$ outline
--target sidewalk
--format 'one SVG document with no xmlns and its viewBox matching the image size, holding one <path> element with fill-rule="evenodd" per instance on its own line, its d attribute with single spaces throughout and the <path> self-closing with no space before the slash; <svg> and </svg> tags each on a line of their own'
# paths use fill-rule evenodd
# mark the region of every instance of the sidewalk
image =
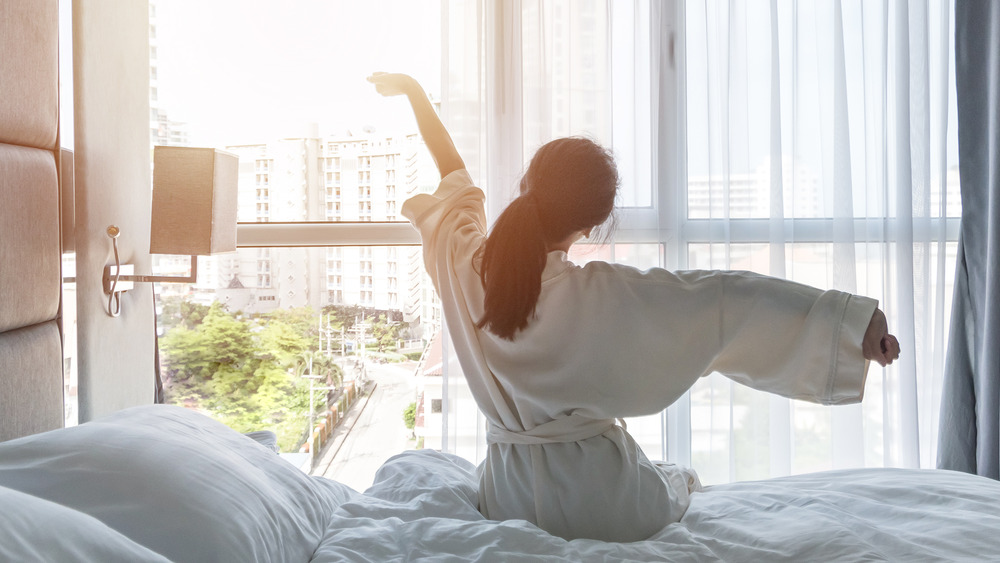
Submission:
<svg viewBox="0 0 1000 563">
<path fill-rule="evenodd" d="M 332 430 L 331 436 L 318 454 L 312 468 L 308 473 L 315 476 L 322 476 L 326 473 L 347 437 L 352 430 L 365 409 L 377 386 L 376 382 L 370 382 L 363 396 L 358 398 L 351 406 L 341 422 Z"/>
</svg>

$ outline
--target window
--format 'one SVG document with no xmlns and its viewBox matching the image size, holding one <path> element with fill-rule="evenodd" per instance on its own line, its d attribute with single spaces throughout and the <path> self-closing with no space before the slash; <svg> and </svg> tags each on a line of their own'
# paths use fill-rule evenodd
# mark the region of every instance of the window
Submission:
<svg viewBox="0 0 1000 563">
<path fill-rule="evenodd" d="M 908 184 L 858 151 L 857 139 L 881 142 L 882 123 L 857 128 L 858 107 L 876 111 L 882 104 L 866 105 L 857 87 L 862 79 L 890 75 L 859 51 L 862 42 L 849 36 L 860 18 L 873 18 L 871 29 L 883 30 L 880 12 L 861 3 L 843 6 L 844 55 L 850 62 L 846 88 L 850 166 L 826 156 L 810 140 L 832 130 L 829 89 L 804 81 L 794 88 L 781 82 L 795 65 L 821 60 L 809 69 L 835 68 L 814 46 L 799 49 L 822 59 L 792 59 L 788 50 L 779 51 L 781 104 L 796 102 L 798 123 L 784 113 L 770 117 L 770 58 L 761 55 L 760 44 L 771 44 L 769 12 L 697 2 L 542 2 L 489 4 L 447 3 L 448 13 L 428 15 L 404 2 L 394 3 L 381 41 L 406 37 L 406 53 L 416 60 L 451 65 L 447 95 L 440 108 L 471 171 L 487 191 L 487 215 L 494 220 L 511 196 L 517 175 L 538 145 L 559 135 L 588 134 L 615 150 L 623 180 L 617 232 L 608 246 L 575 250 L 574 261 L 604 259 L 646 268 L 748 268 L 830 288 L 852 278 L 859 292 L 872 292 L 899 311 L 900 270 L 886 265 L 904 250 L 894 239 L 907 204 L 882 188 Z M 315 72 L 275 65 L 273 80 L 304 96 L 295 109 L 256 98 L 259 90 L 212 82 L 200 91 L 223 92 L 233 104 L 215 104 L 217 115 L 201 115 L 201 122 L 171 108 L 172 49 L 198 49 L 200 21 L 172 3 L 160 5 L 158 34 L 160 110 L 204 126 L 209 133 L 192 131 L 192 141 L 228 148 L 240 156 L 240 238 L 246 245 L 271 247 L 271 269 L 258 280 L 258 308 L 248 318 L 293 309 L 312 299 L 314 308 L 338 306 L 399 312 L 405 321 L 419 318 L 422 339 L 440 327 L 440 308 L 422 274 L 415 233 L 399 218 L 399 202 L 436 187 L 436 173 L 404 104 L 391 105 L 367 92 L 373 101 L 339 99 L 348 88 L 313 87 Z M 876 399 L 855 412 L 776 402 L 711 375 L 662 414 L 629 422 L 629 428 L 649 456 L 696 466 L 707 483 L 829 466 L 839 417 L 861 421 L 861 442 L 887 445 L 898 428 Z M 928 211 L 912 222 L 915 283 L 935 311 L 948 309 L 938 297 L 950 295 L 948 276 L 934 277 L 925 266 L 954 259 L 958 205 L 945 148 L 934 146 L 928 191 L 916 200 Z M 346 42 L 335 46 L 314 44 L 316 54 L 352 52 L 338 76 L 363 75 L 375 68 L 399 68 L 379 50 L 357 50 L 372 38 L 351 41 L 351 22 L 374 17 L 371 5 L 318 5 L 307 19 L 293 9 L 271 13 L 273 33 Z M 483 425 L 454 365 L 445 365 L 435 387 L 441 398 L 424 397 L 450 433 L 440 437 L 442 448 L 476 460 L 485 451 L 475 443 Z M 790 45 L 792 23 L 805 25 L 793 36 L 828 49 L 838 27 L 827 7 L 794 3 L 800 23 L 782 9 L 775 44 Z M 339 130 L 288 138 L 284 131 L 305 112 L 321 123 L 348 120 L 343 107 L 352 107 L 359 121 Z M 360 313 L 339 346 L 323 341 L 323 351 L 361 354 L 360 334 L 369 334 Z M 893 464 L 897 453 L 861 451 L 861 465 Z M 892 411 L 899 397 L 869 378 L 870 392 Z M 446 19 L 447 58 L 425 39 Z M 793 152 L 779 160 L 770 158 L 771 141 L 780 137 Z M 418 77 L 434 98 L 442 68 Z M 479 57 L 497 47 L 510 48 L 504 69 L 494 68 L 500 58 Z M 516 100 L 503 112 L 486 111 L 488 100 Z M 897 372 L 887 372 L 888 387 L 908 381 Z M 943 334 L 941 318 L 919 332 Z M 331 326 L 318 321 L 317 330 L 335 342 Z M 931 79 L 939 81 L 940 62 L 929 62 Z M 844 185 L 850 185 L 851 205 L 842 210 Z M 817 128 L 800 121 L 810 115 L 823 116 Z M 198 299 L 222 289 L 215 279 Z M 327 65 L 328 57 L 307 63 L 309 70 Z M 937 377 L 914 369 L 914 381 Z M 324 93 L 319 102 L 305 99 L 313 91 Z M 288 280 L 288 262 L 301 269 Z M 928 131 L 942 123 L 935 114 Z M 853 273 L 835 265 L 853 263 Z"/>
<path fill-rule="evenodd" d="M 395 0 L 384 6 L 316 3 L 253 15 L 255 7 L 240 5 L 245 15 L 269 21 L 269 34 L 290 40 L 270 42 L 268 49 L 258 49 L 252 30 L 218 23 L 230 17 L 225 9 L 182 0 L 158 3 L 155 18 L 160 89 L 160 111 L 176 116 L 188 130 L 191 146 L 217 146 L 239 156 L 239 239 L 263 237 L 239 250 L 224 268 L 220 256 L 201 259 L 199 281 L 182 295 L 164 297 L 162 355 L 179 386 L 184 366 L 175 361 L 183 344 L 169 334 L 186 322 L 198 328 L 207 313 L 218 326 L 238 331 L 254 348 L 243 364 L 260 378 L 291 381 L 290 402 L 277 407 L 282 416 L 259 412 L 242 421 L 189 386 L 189 399 L 241 430 L 271 428 L 282 437 L 283 455 L 308 455 L 300 450 L 308 418 L 302 408 L 300 375 L 321 374 L 337 388 L 383 377 L 399 379 L 398 389 L 415 397 L 412 374 L 424 344 L 439 322 L 420 263 L 415 233 L 406 223 L 386 224 L 384 219 L 398 220 L 396 213 L 385 213 L 387 183 L 401 199 L 436 187 L 436 172 L 406 107 L 400 112 L 372 92 L 363 77 L 372 70 L 397 66 L 399 52 L 414 57 L 408 68 L 426 84 L 439 83 L 439 45 L 435 40 L 440 18 L 425 7 Z M 199 75 L 198 63 L 240 46 L 249 45 L 230 72 Z M 269 81 L 282 85 L 281 92 L 244 84 L 240 76 L 259 77 L 263 67 L 269 68 Z M 383 445 L 396 451 L 417 446 L 406 442 L 400 410 L 377 418 L 400 425 L 403 444 Z M 390 289 L 384 264 L 391 262 L 399 272 Z M 357 21 L 381 21 L 376 38 Z M 316 74 L 315 68 L 329 68 L 329 61 L 338 60 L 338 71 Z M 392 49 L 356 49 L 373 40 Z M 357 88 L 344 86 L 345 75 L 359 76 Z M 296 128 L 303 120 L 321 123 L 319 127 Z M 347 483 L 361 490 L 369 486 L 370 482 Z M 298 46 L 291 55 L 279 45 Z M 297 91 L 293 104 L 286 95 Z"/>
<path fill-rule="evenodd" d="M 650 457 L 695 465 L 705 484 L 825 468 L 892 465 L 933 466 L 936 379 L 940 377 L 950 292 L 957 227 L 957 183 L 951 182 L 953 92 L 947 76 L 950 40 L 937 17 L 948 12 L 948 2 L 931 2 L 900 16 L 903 5 L 833 4 L 778 4 L 773 30 L 770 11 L 746 8 L 741 2 L 691 2 L 536 2 L 498 6 L 490 13 L 501 39 L 457 23 L 471 16 L 452 5 L 448 42 L 462 53 L 502 49 L 515 57 L 470 78 L 454 72 L 447 115 L 468 129 L 455 142 L 487 191 L 487 211 L 494 219 L 512 195 L 515 174 L 541 143 L 563 135 L 586 134 L 613 148 L 623 180 L 617 232 L 609 246 L 573 256 L 581 262 L 596 257 L 646 268 L 747 268 L 816 285 L 878 297 L 897 331 L 922 323 L 909 335 L 921 359 L 903 362 L 868 380 L 868 400 L 860 407 L 830 409 L 772 399 L 715 375 L 704 379 L 662 415 L 629 421 L 629 429 Z M 519 100 L 500 115 L 480 112 L 492 99 Z M 907 78 L 912 104 L 884 83 Z M 913 128 L 902 135 L 895 117 L 906 112 Z M 898 31 L 888 22 L 909 21 L 910 29 Z M 908 43 L 884 33 L 908 33 Z M 470 416 L 463 424 L 474 429 L 480 422 Z M 911 53 L 895 45 L 915 45 Z"/>
</svg>

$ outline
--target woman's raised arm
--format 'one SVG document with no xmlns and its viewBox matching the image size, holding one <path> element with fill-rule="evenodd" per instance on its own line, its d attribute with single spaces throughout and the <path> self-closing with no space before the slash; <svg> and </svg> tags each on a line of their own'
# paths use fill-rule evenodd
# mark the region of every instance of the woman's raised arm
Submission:
<svg viewBox="0 0 1000 563">
<path fill-rule="evenodd" d="M 411 105 L 422 137 L 443 178 L 453 171 L 465 168 L 465 164 L 454 145 L 450 135 L 444 126 L 422 88 L 414 78 L 404 74 L 375 72 L 367 80 L 375 85 L 377 92 L 385 96 L 406 95 Z"/>
</svg>

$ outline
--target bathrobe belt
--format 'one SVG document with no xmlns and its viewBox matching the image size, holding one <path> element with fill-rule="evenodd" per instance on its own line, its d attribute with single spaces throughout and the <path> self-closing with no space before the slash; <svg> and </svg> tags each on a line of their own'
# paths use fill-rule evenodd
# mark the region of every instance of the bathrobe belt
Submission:
<svg viewBox="0 0 1000 563">
<path fill-rule="evenodd" d="M 512 431 L 489 422 L 486 439 L 489 444 L 505 443 L 512 444 L 541 444 L 574 442 L 588 439 L 603 434 L 616 426 L 616 422 L 625 429 L 625 421 L 621 419 L 591 419 L 572 415 L 544 423 L 524 431 Z"/>
</svg>

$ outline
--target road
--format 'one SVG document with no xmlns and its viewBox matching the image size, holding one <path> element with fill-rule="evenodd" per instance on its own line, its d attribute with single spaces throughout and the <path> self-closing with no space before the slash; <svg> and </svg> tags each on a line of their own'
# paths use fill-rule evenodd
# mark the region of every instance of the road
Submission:
<svg viewBox="0 0 1000 563">
<path fill-rule="evenodd" d="M 405 450 L 414 448 L 415 442 L 409 439 L 411 432 L 404 426 L 403 413 L 408 405 L 415 400 L 415 378 L 413 374 L 415 363 L 407 362 L 400 364 L 369 364 L 368 376 L 377 384 L 366 405 L 363 398 L 352 408 L 363 408 L 335 455 L 328 461 L 325 456 L 314 472 L 343 483 L 361 492 L 371 486 L 377 469 L 390 457 Z M 350 413 L 344 423 L 351 424 Z"/>
</svg>

